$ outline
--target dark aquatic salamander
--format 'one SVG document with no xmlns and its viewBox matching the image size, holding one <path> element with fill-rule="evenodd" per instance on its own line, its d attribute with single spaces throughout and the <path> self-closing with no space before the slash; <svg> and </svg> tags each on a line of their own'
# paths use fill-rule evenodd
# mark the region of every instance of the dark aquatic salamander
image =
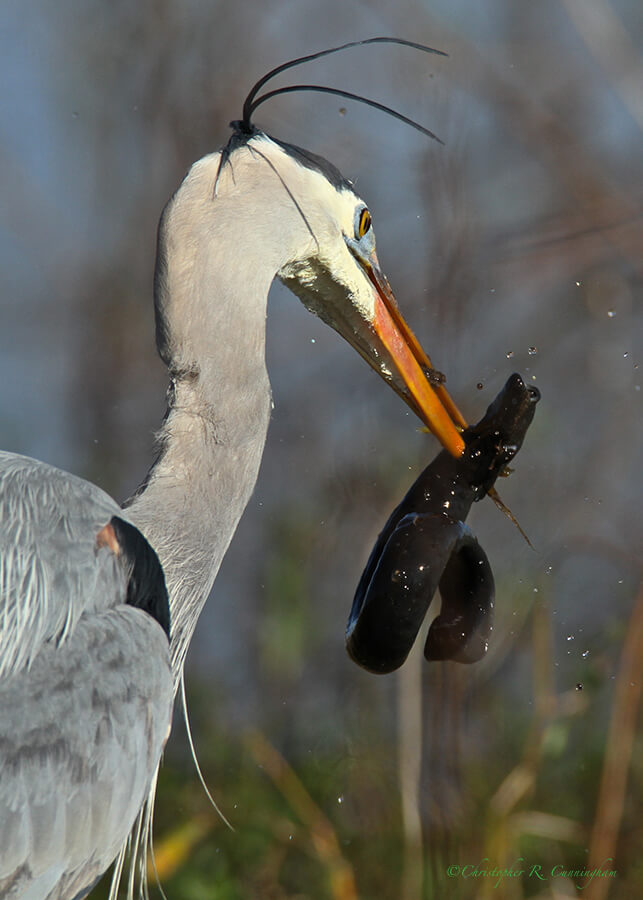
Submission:
<svg viewBox="0 0 643 900">
<path fill-rule="evenodd" d="M 463 433 L 466 449 L 459 459 L 444 450 L 427 466 L 389 518 L 374 547 L 358 585 L 347 626 L 346 641 L 349 654 L 356 663 L 374 673 L 388 673 L 399 667 L 405 660 L 413 644 L 438 585 L 442 600 L 441 611 L 430 627 L 424 651 L 428 660 L 453 660 L 466 663 L 476 662 L 485 655 L 493 621 L 494 578 L 486 555 L 465 521 L 473 502 L 482 499 L 493 487 L 495 480 L 520 449 L 541 394 L 536 387 L 527 387 L 518 373 L 511 376 L 482 419 Z"/>
</svg>

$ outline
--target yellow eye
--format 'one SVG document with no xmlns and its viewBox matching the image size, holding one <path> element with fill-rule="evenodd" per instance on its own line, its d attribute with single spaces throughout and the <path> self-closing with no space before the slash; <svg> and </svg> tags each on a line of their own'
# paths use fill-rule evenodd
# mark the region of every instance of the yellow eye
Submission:
<svg viewBox="0 0 643 900">
<path fill-rule="evenodd" d="M 361 239 L 369 230 L 371 226 L 371 215 L 368 209 L 364 208 L 361 212 L 359 221 L 358 230 L 358 237 Z"/>
</svg>

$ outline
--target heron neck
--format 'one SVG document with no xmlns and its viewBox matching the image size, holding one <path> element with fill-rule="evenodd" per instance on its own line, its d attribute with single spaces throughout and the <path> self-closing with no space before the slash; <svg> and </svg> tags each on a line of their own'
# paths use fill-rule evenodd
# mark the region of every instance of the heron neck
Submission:
<svg viewBox="0 0 643 900">
<path fill-rule="evenodd" d="M 209 308 L 208 323 L 216 332 L 211 356 L 199 362 L 189 374 L 174 378 L 169 391 L 169 409 L 160 434 L 161 453 L 127 512 L 155 549 L 164 570 L 170 601 L 172 663 L 176 687 L 196 623 L 233 535 L 256 482 L 267 431 L 271 406 L 270 386 L 265 366 L 265 323 L 266 293 L 251 303 L 238 301 L 235 315 L 229 315 L 228 302 Z M 252 334 L 251 342 L 243 338 Z"/>
<path fill-rule="evenodd" d="M 245 150 L 220 172 L 220 154 L 213 154 L 195 163 L 164 211 L 159 227 L 155 287 L 157 346 L 172 378 L 169 410 L 160 435 L 162 452 L 128 511 L 157 552 L 164 570 L 170 599 L 172 661 L 176 684 L 181 673 L 185 656 L 197 620 L 257 478 L 270 415 L 270 388 L 265 365 L 265 324 L 267 295 L 274 277 L 289 261 L 305 257 L 315 247 L 309 226 L 273 164 L 266 164 L 265 156 Z M 308 170 L 291 164 L 290 182 Z M 288 164 L 288 157 L 279 151 L 280 166 Z"/>
</svg>

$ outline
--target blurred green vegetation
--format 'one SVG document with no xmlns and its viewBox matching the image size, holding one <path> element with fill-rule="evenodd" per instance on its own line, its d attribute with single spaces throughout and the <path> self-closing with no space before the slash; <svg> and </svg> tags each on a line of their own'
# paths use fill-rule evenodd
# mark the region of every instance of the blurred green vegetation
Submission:
<svg viewBox="0 0 643 900">
<path fill-rule="evenodd" d="M 551 601 L 542 591 L 515 638 L 514 653 L 526 658 L 530 687 L 521 702 L 512 701 L 497 685 L 507 678 L 508 660 L 500 657 L 479 672 L 450 663 L 418 667 L 423 725 L 420 752 L 425 772 L 415 800 L 423 824 L 419 849 L 411 847 L 402 816 L 398 782 L 404 762 L 399 755 L 400 734 L 378 726 L 376 718 L 350 747 L 341 736 L 313 750 L 294 740 L 286 749 L 276 747 L 281 731 L 219 728 L 216 723 L 226 719 L 224 702 L 216 697 L 207 683 L 192 682 L 188 700 L 192 718 L 199 723 L 199 756 L 206 780 L 235 831 L 229 830 L 207 800 L 186 752 L 179 714 L 175 719 L 175 733 L 161 771 L 155 829 L 155 863 L 165 895 L 190 900 L 421 900 L 437 897 L 472 898 L 576 897 L 586 879 L 551 878 L 552 868 L 579 869 L 589 867 L 592 842 L 602 829 L 599 790 L 615 740 L 634 749 L 629 785 L 617 822 L 604 821 L 607 836 L 617 847 L 617 882 L 610 885 L 610 898 L 636 897 L 643 893 L 643 869 L 637 860 L 643 834 L 637 801 L 643 776 L 639 740 L 632 727 L 616 709 L 619 680 L 632 678 L 623 649 L 615 679 L 606 673 L 600 658 L 585 673 L 584 682 L 564 691 L 556 690 Z M 539 868 L 548 881 L 529 874 L 510 879 L 447 877 L 448 866 L 485 865 L 489 868 Z M 285 564 L 274 568 L 285 591 L 293 576 L 286 561 L 309 555 L 303 527 L 298 541 L 287 527 L 281 533 Z M 296 677 L 296 654 L 284 656 L 284 669 L 276 671 L 272 654 L 261 656 L 272 677 Z M 265 604 L 276 634 L 291 635 L 284 621 L 293 610 Z M 640 645 L 642 596 L 629 627 Z M 431 726 L 452 719 L 452 726 L 435 735 Z M 611 737 L 607 727 L 615 715 L 622 717 Z M 319 721 L 319 733 L 328 732 L 332 723 Z M 408 884 L 422 885 L 418 894 L 409 893 Z M 586 887 L 583 896 L 602 897 Z"/>
</svg>

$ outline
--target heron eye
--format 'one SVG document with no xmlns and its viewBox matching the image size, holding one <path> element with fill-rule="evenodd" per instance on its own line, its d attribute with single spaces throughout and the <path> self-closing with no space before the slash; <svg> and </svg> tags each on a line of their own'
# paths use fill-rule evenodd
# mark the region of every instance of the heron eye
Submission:
<svg viewBox="0 0 643 900">
<path fill-rule="evenodd" d="M 370 229 L 372 220 L 371 215 L 368 209 L 364 208 L 361 212 L 359 220 L 358 229 L 358 236 L 361 240 Z"/>
</svg>

